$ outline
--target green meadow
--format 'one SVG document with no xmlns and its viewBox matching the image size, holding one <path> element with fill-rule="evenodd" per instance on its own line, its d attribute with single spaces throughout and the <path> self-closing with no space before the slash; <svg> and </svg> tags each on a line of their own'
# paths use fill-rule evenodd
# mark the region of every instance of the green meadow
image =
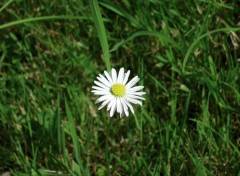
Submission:
<svg viewBox="0 0 240 176">
<path fill-rule="evenodd" d="M 9 172 L 11 176 L 153 176 L 240 176 L 240 4 L 238 0 L 144 0 L 98 0 L 0 0 L 0 173 Z M 114 68 L 118 70 L 123 67 L 131 71 L 130 78 L 138 75 L 141 79 L 137 85 L 144 85 L 144 96 L 143 106 L 134 105 L 134 114 L 130 113 L 129 117 L 121 117 L 117 114 L 110 118 L 106 107 L 98 111 L 99 104 L 94 103 L 98 97 L 91 92 L 97 75 Z"/>
</svg>

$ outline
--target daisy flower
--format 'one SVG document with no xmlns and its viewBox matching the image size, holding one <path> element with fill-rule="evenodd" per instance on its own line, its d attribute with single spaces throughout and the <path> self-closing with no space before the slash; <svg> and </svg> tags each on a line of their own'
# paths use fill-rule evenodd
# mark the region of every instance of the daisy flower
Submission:
<svg viewBox="0 0 240 176">
<path fill-rule="evenodd" d="M 130 104 L 138 104 L 142 106 L 142 104 L 141 100 L 146 100 L 140 96 L 145 95 L 145 92 L 141 92 L 141 90 L 145 87 L 143 86 L 133 86 L 141 79 L 137 76 L 136 76 L 131 80 L 128 83 L 129 74 L 130 76 L 130 72 L 129 70 L 125 73 L 123 68 L 120 69 L 118 75 L 114 68 L 112 68 L 111 72 L 104 71 L 104 75 L 99 74 L 96 81 L 93 82 L 97 85 L 92 87 L 92 91 L 95 95 L 99 95 L 100 96 L 96 101 L 95 103 L 102 103 L 98 109 L 99 110 L 106 106 L 107 104 L 107 111 L 110 111 L 110 116 L 111 118 L 114 114 L 116 112 L 120 114 L 120 118 L 123 113 L 127 116 L 129 116 L 129 112 L 128 110 L 129 108 L 134 115 L 134 110 L 132 105 Z"/>
</svg>

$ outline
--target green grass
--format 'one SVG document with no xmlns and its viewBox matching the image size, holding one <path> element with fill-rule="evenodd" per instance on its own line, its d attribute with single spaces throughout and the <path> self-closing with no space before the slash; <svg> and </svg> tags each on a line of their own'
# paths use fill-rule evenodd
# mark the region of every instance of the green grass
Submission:
<svg viewBox="0 0 240 176">
<path fill-rule="evenodd" d="M 239 1 L 202 0 L 190 1 L 169 1 L 165 0 L 135 1 L 124 0 L 120 1 L 101 0 L 97 1 L 65 0 L 40 1 L 2 0 L 0 4 L 0 121 L 0 174 L 8 170 L 14 176 L 74 175 L 79 176 L 95 175 L 99 176 L 106 175 L 120 176 L 124 175 L 141 176 L 147 175 L 156 176 L 162 175 L 205 176 L 240 176 L 240 59 Z M 128 118 L 110 117 L 105 109 L 97 111 L 98 106 L 93 103 L 98 98 L 90 92 L 96 75 L 112 67 L 119 69 L 123 67 L 131 70 L 131 77 L 139 75 L 147 93 L 142 107 L 136 106 L 135 113 Z"/>
</svg>

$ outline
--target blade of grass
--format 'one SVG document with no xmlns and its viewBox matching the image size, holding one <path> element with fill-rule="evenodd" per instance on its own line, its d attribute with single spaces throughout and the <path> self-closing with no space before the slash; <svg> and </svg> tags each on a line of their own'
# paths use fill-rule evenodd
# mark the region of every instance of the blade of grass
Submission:
<svg viewBox="0 0 240 176">
<path fill-rule="evenodd" d="M 214 30 L 211 31 L 204 34 L 200 36 L 195 40 L 194 41 L 190 46 L 187 51 L 183 61 L 182 70 L 183 74 L 185 72 L 185 68 L 188 61 L 189 57 L 191 53 L 199 42 L 201 40 L 204 38 L 209 36 L 215 33 L 222 32 L 228 32 L 232 31 L 233 32 L 240 31 L 240 28 L 231 28 L 227 27 L 229 28 L 222 28 Z"/>
<path fill-rule="evenodd" d="M 185 147 L 184 146 L 185 151 L 188 155 L 191 160 L 195 166 L 196 172 L 196 176 L 203 176 L 207 175 L 206 170 L 203 163 L 204 162 L 203 159 L 199 158 L 197 154 L 194 150 L 189 151 L 189 149 L 188 149 Z"/>
<path fill-rule="evenodd" d="M 73 146 L 75 157 L 76 160 L 79 166 L 78 169 L 83 173 L 85 173 L 85 171 L 82 164 L 83 164 L 81 158 L 80 153 L 80 149 L 78 139 L 76 127 L 75 122 L 75 120 L 72 113 L 68 102 L 66 98 L 65 99 L 65 104 L 67 117 L 69 122 L 70 134 L 71 137 L 73 142 Z"/>
<path fill-rule="evenodd" d="M 137 20 L 130 14 L 120 7 L 119 5 L 115 4 L 108 0 L 106 1 L 107 0 L 100 2 L 100 6 L 101 5 L 115 13 L 129 20 L 131 25 L 134 25 L 132 26 L 137 27 L 139 25 L 139 21 Z"/>
<path fill-rule="evenodd" d="M 175 47 L 181 51 L 183 51 L 181 46 L 176 42 L 170 38 L 166 37 L 166 35 L 164 35 L 158 32 L 154 31 L 140 31 L 136 32 L 126 39 L 125 40 L 123 39 L 122 41 L 115 44 L 110 51 L 110 52 L 114 52 L 115 51 L 120 47 L 130 41 L 138 37 L 145 36 L 151 36 L 159 38 L 159 39 L 171 44 Z"/>
<path fill-rule="evenodd" d="M 23 19 L 10 22 L 0 25 L 0 30 L 6 28 L 18 25 L 32 22 L 48 20 L 87 20 L 90 18 L 79 16 L 42 16 L 40 17 L 35 17 Z"/>
<path fill-rule="evenodd" d="M 10 0 L 4 4 L 0 9 L 0 13 L 9 5 L 15 0 Z"/>
<path fill-rule="evenodd" d="M 98 35 L 102 49 L 103 53 L 104 60 L 108 71 L 110 71 L 110 60 L 109 47 L 106 32 L 103 21 L 100 10 L 98 3 L 98 0 L 90 0 L 90 5 L 93 17 L 93 22 L 94 20 L 95 25 Z"/>
</svg>

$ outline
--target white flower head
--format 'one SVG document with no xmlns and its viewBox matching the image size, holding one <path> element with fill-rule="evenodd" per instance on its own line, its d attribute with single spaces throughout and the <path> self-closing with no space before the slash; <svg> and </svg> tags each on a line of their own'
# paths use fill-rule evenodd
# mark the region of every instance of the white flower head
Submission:
<svg viewBox="0 0 240 176">
<path fill-rule="evenodd" d="M 107 104 L 107 111 L 110 111 L 110 116 L 111 118 L 114 114 L 116 112 L 120 114 L 120 118 L 123 113 L 127 116 L 129 116 L 129 112 L 128 110 L 129 108 L 134 115 L 134 110 L 132 105 L 130 104 L 138 104 L 142 106 L 142 104 L 141 100 L 146 100 L 141 96 L 145 94 L 145 92 L 139 92 L 145 87 L 143 86 L 133 86 L 141 79 L 137 76 L 135 76 L 132 80 L 127 83 L 130 73 L 129 69 L 125 74 L 124 69 L 125 68 L 120 69 L 118 75 L 114 68 L 112 68 L 111 72 L 104 71 L 104 75 L 99 74 L 97 78 L 98 81 L 93 82 L 97 85 L 92 87 L 92 92 L 96 95 L 100 95 L 100 96 L 96 101 L 95 103 L 99 103 L 102 102 L 102 103 L 98 109 L 99 110 L 106 106 Z"/>
</svg>

